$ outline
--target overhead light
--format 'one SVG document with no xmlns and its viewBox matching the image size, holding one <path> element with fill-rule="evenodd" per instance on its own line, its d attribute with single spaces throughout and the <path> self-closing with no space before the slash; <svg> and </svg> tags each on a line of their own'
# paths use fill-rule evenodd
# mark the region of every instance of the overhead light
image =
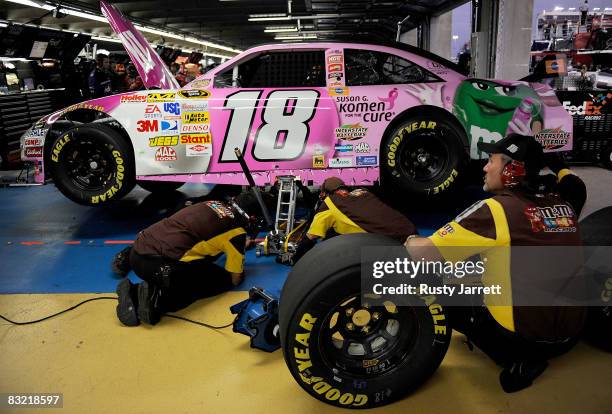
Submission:
<svg viewBox="0 0 612 414">
<path fill-rule="evenodd" d="M 163 37 L 172 38 L 180 40 L 185 40 L 185 37 L 169 32 L 143 26 L 139 25 L 134 25 L 136 29 L 137 29 L 142 32 L 159 35 Z"/>
<path fill-rule="evenodd" d="M 291 20 L 291 18 L 290 16 L 287 16 L 283 17 L 252 17 L 248 18 L 248 21 L 282 21 Z"/>
<path fill-rule="evenodd" d="M 595 11 L 599 11 L 601 9 L 598 7 L 592 9 Z"/>
<path fill-rule="evenodd" d="M 608 11 L 612 10 L 612 8 L 608 7 L 607 7 L 603 10 Z"/>
<path fill-rule="evenodd" d="M 4 28 L 8 26 L 8 24 L 0 22 L 0 28 Z"/>
<path fill-rule="evenodd" d="M 210 42 L 193 37 L 185 37 L 183 40 L 194 43 L 217 49 L 225 50 L 231 52 L 236 53 L 240 53 L 243 51 L 241 50 L 232 48 L 220 45 Z"/>
<path fill-rule="evenodd" d="M 290 17 L 285 13 L 267 13 L 263 14 L 251 14 L 250 13 L 249 18 L 266 18 L 285 17 Z"/>
<path fill-rule="evenodd" d="M 91 39 L 94 40 L 110 42 L 115 43 L 122 43 L 121 40 L 114 38 L 110 37 L 96 36 L 92 36 Z"/>
<path fill-rule="evenodd" d="M 564 9 L 564 7 L 556 6 L 554 9 L 554 11 L 563 11 Z"/>
<path fill-rule="evenodd" d="M 40 2 L 32 0 L 5 0 L 14 3 L 28 6 L 47 10 L 52 10 L 56 8 L 55 6 L 50 5 L 43 3 L 45 2 Z"/>
<path fill-rule="evenodd" d="M 458 40 L 459 38 L 459 36 L 457 35 L 453 35 L 452 38 L 454 40 Z"/>
<path fill-rule="evenodd" d="M 285 27 L 265 27 L 264 32 L 268 33 L 272 33 L 293 32 L 297 32 L 298 30 L 296 26 L 289 26 Z"/>
<path fill-rule="evenodd" d="M 102 16 L 99 16 L 94 14 L 86 13 L 79 11 L 68 9 L 62 8 L 61 7 L 60 12 L 65 14 L 83 18 L 100 22 L 106 23 L 108 22 L 106 18 Z"/>
<path fill-rule="evenodd" d="M 575 7 L 571 7 L 567 10 L 571 11 L 575 11 L 577 9 Z"/>
<path fill-rule="evenodd" d="M 295 34 L 297 35 L 279 35 L 275 36 L 275 40 L 298 40 L 313 39 L 317 39 L 319 35 L 315 34 L 305 34 L 301 35 Z"/>
<path fill-rule="evenodd" d="M 29 59 L 23 58 L 18 58 L 4 57 L 0 57 L 0 61 L 8 62 L 17 61 L 26 61 Z"/>
<path fill-rule="evenodd" d="M 203 52 L 204 55 L 214 57 L 226 59 L 230 59 L 231 57 L 232 56 L 227 56 L 213 53 L 205 52 Z"/>
</svg>

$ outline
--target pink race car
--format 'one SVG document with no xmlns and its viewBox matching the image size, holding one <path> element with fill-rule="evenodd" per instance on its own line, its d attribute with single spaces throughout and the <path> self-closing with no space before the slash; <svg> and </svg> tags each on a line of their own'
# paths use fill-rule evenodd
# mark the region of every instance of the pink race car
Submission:
<svg viewBox="0 0 612 414">
<path fill-rule="evenodd" d="M 119 199 L 130 191 L 137 182 L 149 190 L 175 189 L 186 182 L 229 184 L 247 184 L 233 149 L 240 148 L 257 185 L 272 184 L 279 175 L 293 175 L 310 184 L 319 184 L 330 175 L 339 176 L 352 185 L 371 185 L 378 182 L 402 191 L 433 196 L 451 190 L 469 160 L 484 158 L 475 145 L 480 141 L 497 141 L 510 131 L 534 135 L 549 150 L 571 150 L 572 141 L 572 120 L 549 87 L 539 84 L 465 78 L 452 63 L 425 51 L 398 43 L 391 46 L 345 43 L 311 43 L 268 45 L 248 49 L 180 89 L 162 61 L 138 31 L 114 7 L 102 2 L 102 9 L 136 65 L 148 91 L 120 94 L 79 103 L 40 119 L 22 138 L 22 159 L 37 163 L 40 183 L 50 174 L 59 190 L 73 201 L 87 205 L 100 205 Z"/>
</svg>

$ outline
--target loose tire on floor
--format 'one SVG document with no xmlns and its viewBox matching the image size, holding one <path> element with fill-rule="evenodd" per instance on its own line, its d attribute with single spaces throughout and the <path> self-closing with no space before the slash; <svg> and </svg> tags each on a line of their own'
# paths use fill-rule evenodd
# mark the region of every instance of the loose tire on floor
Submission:
<svg viewBox="0 0 612 414">
<path fill-rule="evenodd" d="M 446 193 L 456 185 L 465 163 L 466 155 L 462 141 L 457 131 L 458 127 L 443 119 L 434 115 L 419 115 L 405 119 L 386 135 L 381 142 L 381 158 L 380 163 L 382 184 L 394 191 L 406 191 L 412 194 L 432 197 Z"/>
<path fill-rule="evenodd" d="M 158 181 L 138 180 L 137 184 L 145 190 L 155 194 L 160 194 L 172 192 L 177 190 L 184 185 L 184 182 L 166 181 Z"/>
<path fill-rule="evenodd" d="M 589 307 L 588 309 L 586 325 L 584 331 L 584 337 L 592 343 L 612 353 L 612 274 L 604 274 L 596 278 L 602 301 L 606 301 L 610 304 L 606 306 Z M 597 246 L 610 246 L 606 249 L 600 253 L 606 255 L 612 247 L 612 207 L 606 207 L 591 214 L 580 222 L 580 227 L 584 245 L 593 249 Z"/>
<path fill-rule="evenodd" d="M 54 182 L 58 189 L 68 198 L 80 204 L 91 206 L 103 205 L 119 199 L 131 191 L 135 184 L 135 172 L 133 152 L 129 143 L 112 127 L 102 124 L 87 124 L 72 128 L 59 136 L 51 143 L 46 161 L 46 165 L 50 170 Z"/>
<path fill-rule="evenodd" d="M 315 398 L 332 405 L 348 408 L 370 408 L 390 403 L 415 390 L 435 372 L 447 351 L 451 334 L 443 308 L 437 302 L 428 306 L 396 307 L 392 305 L 381 307 L 370 306 L 360 300 L 360 270 L 361 248 L 367 246 L 398 246 L 398 242 L 383 236 L 368 234 L 351 234 L 335 237 L 319 244 L 304 256 L 291 271 L 281 293 L 279 316 L 281 342 L 285 360 L 290 371 L 299 385 Z M 350 335 L 345 315 L 364 311 L 369 312 L 370 318 L 367 326 L 372 329 L 366 334 Z"/>
</svg>

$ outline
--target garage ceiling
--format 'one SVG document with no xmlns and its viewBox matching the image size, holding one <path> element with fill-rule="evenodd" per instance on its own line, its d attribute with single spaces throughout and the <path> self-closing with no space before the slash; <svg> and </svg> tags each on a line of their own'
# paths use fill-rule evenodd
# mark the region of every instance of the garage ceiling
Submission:
<svg viewBox="0 0 612 414">
<path fill-rule="evenodd" d="M 467 2 L 466 0 L 420 0 L 402 1 L 380 0 L 158 0 L 119 0 L 110 2 L 134 21 L 143 25 L 199 38 L 219 45 L 242 50 L 258 44 L 282 41 L 299 41 L 299 36 L 309 40 L 322 40 L 363 37 L 378 41 L 394 40 L 398 22 L 409 16 L 402 27 L 404 31 L 414 28 L 427 16 L 436 16 Z M 0 0 L 0 18 L 21 23 L 28 22 L 54 28 L 90 33 L 100 36 L 109 36 L 113 33 L 107 23 L 70 15 L 59 18 L 54 17 L 50 11 L 4 0 Z M 48 5 L 56 5 L 101 15 L 98 0 L 79 0 L 47 1 L 32 0 Z M 168 45 L 194 49 L 205 49 L 193 43 L 166 37 L 162 40 Z M 209 46 L 207 51 L 232 56 L 235 52 Z M 163 37 L 157 34 L 143 33 L 152 43 L 160 43 Z M 31 0 L 12 0 L 26 3 Z"/>
</svg>

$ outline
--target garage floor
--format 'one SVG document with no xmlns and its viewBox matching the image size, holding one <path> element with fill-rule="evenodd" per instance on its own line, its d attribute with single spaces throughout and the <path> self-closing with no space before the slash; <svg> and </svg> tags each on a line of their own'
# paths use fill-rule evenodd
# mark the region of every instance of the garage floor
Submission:
<svg viewBox="0 0 612 414">
<path fill-rule="evenodd" d="M 0 321 L 0 393 L 29 393 L 60 392 L 64 393 L 64 411 L 71 413 L 166 413 L 170 412 L 195 413 L 247 410 L 251 412 L 324 412 L 341 411 L 316 401 L 301 390 L 285 368 L 280 351 L 270 354 L 250 349 L 247 337 L 226 330 L 214 331 L 167 317 L 156 327 L 122 327 L 115 317 L 113 301 L 96 301 L 61 316 L 35 325 L 13 326 Z M 113 255 L 131 241 L 140 229 L 168 214 L 184 197 L 200 195 L 208 190 L 205 186 L 189 185 L 175 197 L 155 198 L 139 188 L 113 207 L 96 209 L 79 206 L 62 197 L 52 185 L 40 187 L 0 189 L 0 313 L 14 320 L 31 320 L 59 311 L 90 297 L 107 296 L 119 281 L 110 273 L 109 264 Z M 448 354 L 441 367 L 430 381 L 413 395 L 398 403 L 375 410 L 379 412 L 438 412 L 475 413 L 555 412 L 611 413 L 612 356 L 582 342 L 569 354 L 553 360 L 549 368 L 533 387 L 513 395 L 504 394 L 498 384 L 499 369 L 479 351 L 470 352 L 459 335 L 455 335 Z M 240 290 L 197 302 L 180 313 L 189 318 L 220 325 L 232 320 L 228 307 L 245 298 L 249 287 L 281 288 L 289 268 L 276 265 L 271 258 L 257 259 L 251 250 L 247 257 L 247 280 Z M 575 168 L 587 183 L 590 193 L 584 215 L 612 204 L 612 172 L 593 167 Z M 427 215 L 412 213 L 421 233 L 427 235 L 462 208 L 458 205 L 454 210 Z"/>
</svg>

